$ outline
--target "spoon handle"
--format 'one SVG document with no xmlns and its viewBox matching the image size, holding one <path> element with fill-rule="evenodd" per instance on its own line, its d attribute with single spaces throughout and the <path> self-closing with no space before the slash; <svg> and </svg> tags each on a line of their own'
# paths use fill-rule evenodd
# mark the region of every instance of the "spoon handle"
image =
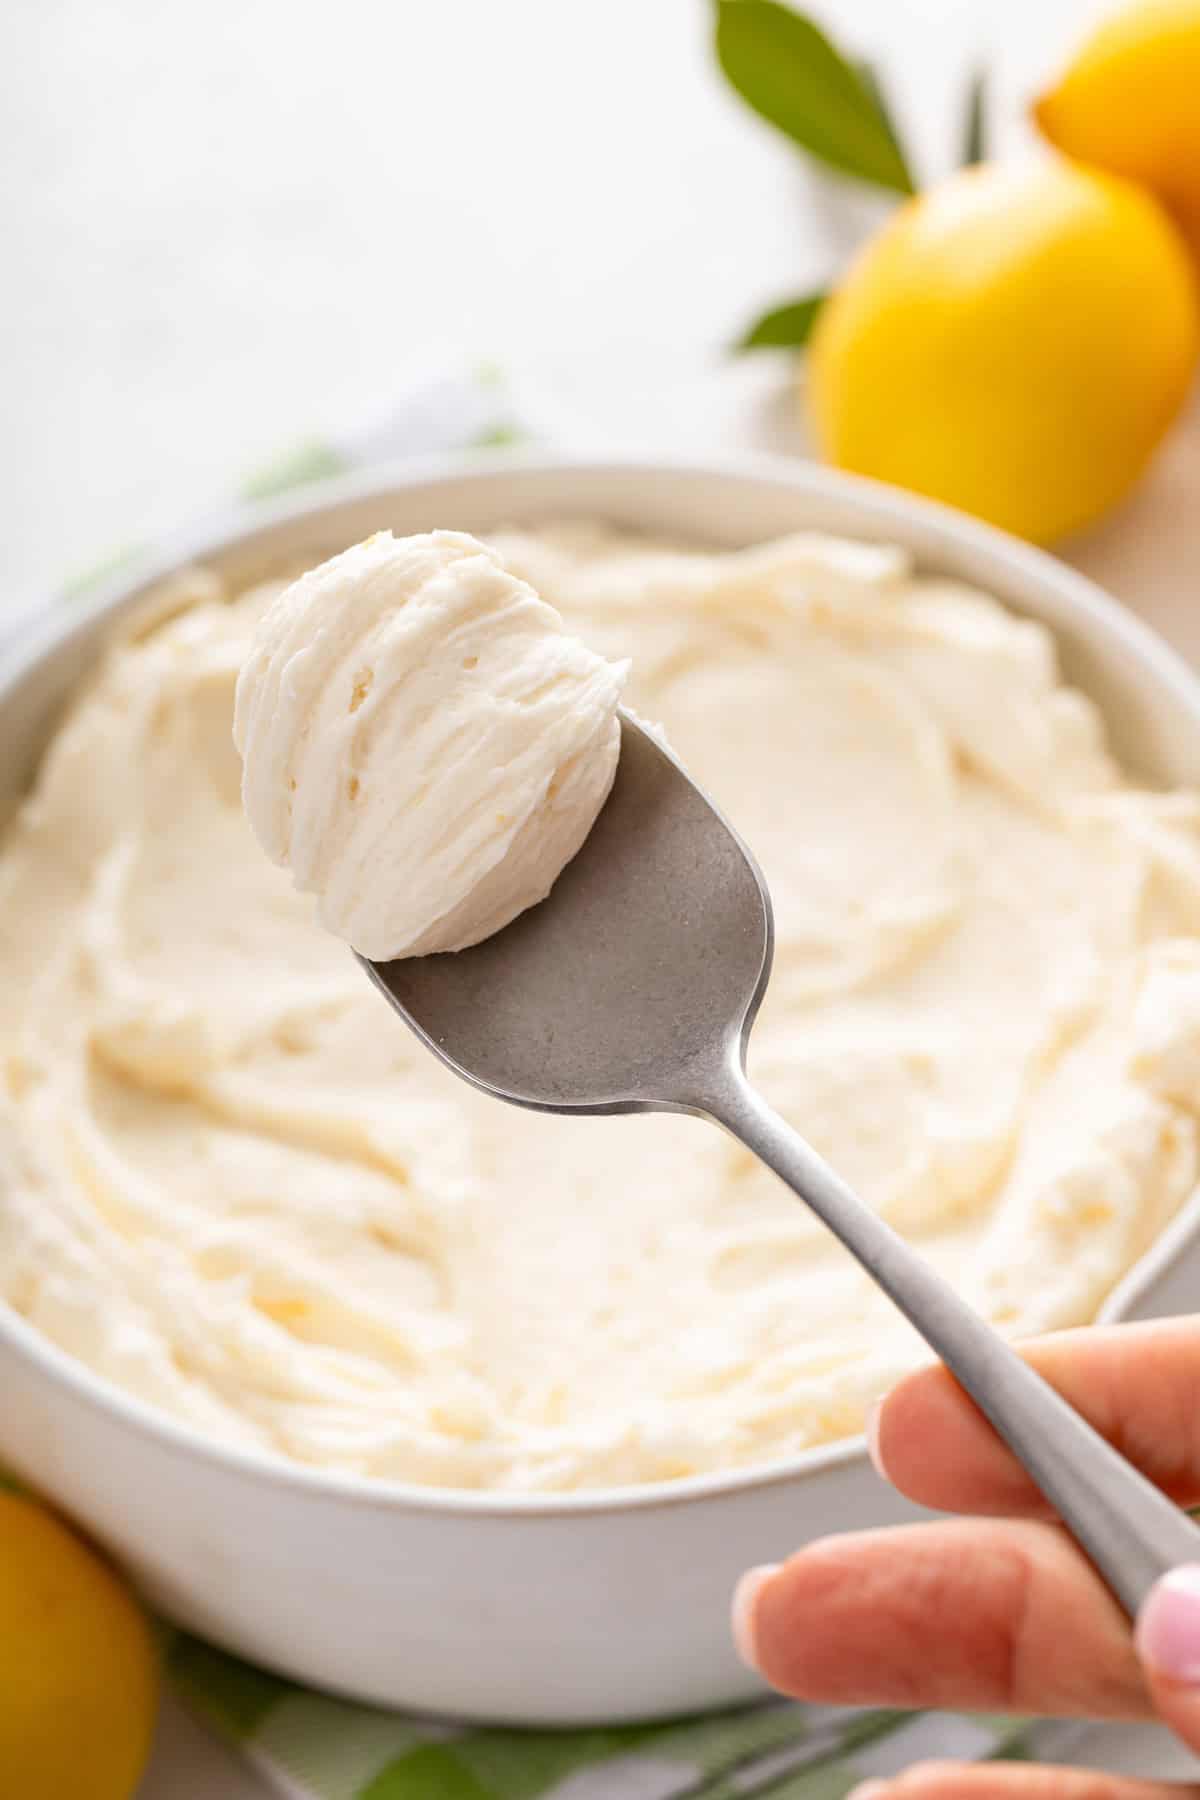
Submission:
<svg viewBox="0 0 1200 1800">
<path fill-rule="evenodd" d="M 1132 1619 L 1156 1579 L 1181 1563 L 1200 1563 L 1200 1528 L 1123 1458 L 832 1171 L 792 1128 L 759 1096 L 740 1072 L 733 1069 L 717 1094 L 704 1103 L 703 1111 L 751 1150 L 809 1205 L 917 1329 L 982 1410 L 1059 1515 Z"/>
</svg>

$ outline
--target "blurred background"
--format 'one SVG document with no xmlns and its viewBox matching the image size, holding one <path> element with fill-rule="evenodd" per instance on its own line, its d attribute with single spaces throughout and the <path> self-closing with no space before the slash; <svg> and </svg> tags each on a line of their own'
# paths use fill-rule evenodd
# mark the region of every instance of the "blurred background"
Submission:
<svg viewBox="0 0 1200 1800">
<path fill-rule="evenodd" d="M 541 428 L 574 441 L 690 444 L 795 441 L 785 361 L 731 363 L 723 349 L 765 303 L 824 280 L 851 236 L 889 205 L 862 189 L 836 203 L 786 141 L 753 115 L 719 77 L 707 0 L 345 0 L 333 7 L 269 0 L 203 8 L 144 0 L 12 0 L 0 13 L 0 239 L 3 243 L 0 451 L 6 522 L 0 553 L 6 607 L 34 598 L 69 574 L 207 504 L 290 443 L 374 416 L 422 365 L 460 357 L 493 359 Z M 992 72 L 995 147 L 1023 141 L 1022 106 L 1099 9 L 1085 0 L 828 0 L 813 15 L 880 68 L 922 178 L 936 178 L 955 160 L 965 74 L 982 59 Z"/>
</svg>

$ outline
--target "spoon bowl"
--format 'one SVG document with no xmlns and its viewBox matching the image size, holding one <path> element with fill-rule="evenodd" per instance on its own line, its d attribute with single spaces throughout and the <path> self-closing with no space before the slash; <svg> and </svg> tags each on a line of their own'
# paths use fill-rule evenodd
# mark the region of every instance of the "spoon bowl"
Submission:
<svg viewBox="0 0 1200 1800">
<path fill-rule="evenodd" d="M 651 1110 L 704 1110 L 686 1098 L 711 1086 L 712 1067 L 740 1054 L 765 991 L 774 947 L 772 909 L 764 879 L 746 846 L 653 732 L 623 711 L 621 755 L 611 793 L 584 845 L 560 876 L 549 900 L 524 912 L 504 930 L 465 950 L 376 964 L 360 957 L 369 975 L 421 1038 L 457 1075 L 513 1104 L 557 1113 L 618 1113 Z"/>
</svg>

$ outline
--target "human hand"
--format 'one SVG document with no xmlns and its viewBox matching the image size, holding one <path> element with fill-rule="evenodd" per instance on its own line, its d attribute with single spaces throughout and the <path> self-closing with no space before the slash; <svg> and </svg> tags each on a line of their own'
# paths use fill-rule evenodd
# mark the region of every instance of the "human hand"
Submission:
<svg viewBox="0 0 1200 1800">
<path fill-rule="evenodd" d="M 1162 1718 L 1194 1750 L 1200 1751 L 1200 1565 L 1174 1571 L 1152 1589 L 1133 1632 L 1101 1579 L 1055 1519 L 1025 1472 L 954 1379 L 940 1366 L 911 1375 L 880 1403 L 869 1434 L 873 1459 L 882 1476 L 916 1503 L 973 1517 L 836 1536 L 812 1544 L 778 1567 L 749 1571 L 735 1598 L 735 1631 L 744 1657 L 782 1692 L 811 1701 L 1131 1719 Z M 1062 1333 L 1022 1346 L 1022 1354 L 1119 1450 L 1181 1506 L 1200 1505 L 1200 1320 L 1173 1321 Z M 869 1785 L 871 1800 L 1198 1800 L 1200 1789 L 1140 1782 L 1083 1771 L 991 1763 L 974 1767 L 922 1764 L 890 1782 Z M 848 1800 L 869 1800 L 863 1788 Z"/>
</svg>

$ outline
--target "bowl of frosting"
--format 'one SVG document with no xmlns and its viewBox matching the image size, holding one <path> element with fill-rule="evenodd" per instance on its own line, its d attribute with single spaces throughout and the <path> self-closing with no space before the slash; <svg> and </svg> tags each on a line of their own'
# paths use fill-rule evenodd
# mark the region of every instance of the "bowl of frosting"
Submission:
<svg viewBox="0 0 1200 1800">
<path fill-rule="evenodd" d="M 581 653 L 546 676 L 532 648 L 518 672 L 531 693 L 602 691 L 653 721 L 755 851 L 775 900 L 776 964 L 751 1047 L 751 1074 L 771 1102 L 987 1318 L 1012 1336 L 1182 1308 L 1200 1272 L 1200 685 L 1170 651 L 1116 604 L 1054 560 L 941 508 L 824 470 L 775 461 L 527 460 L 504 454 L 334 483 L 175 547 L 85 604 L 46 616 L 0 666 L 0 992 L 4 995 L 0 1151 L 0 1453 L 122 1557 L 167 1616 L 270 1668 L 380 1704 L 525 1724 L 648 1718 L 735 1701 L 756 1691 L 727 1637 L 735 1576 L 813 1536 L 913 1514 L 871 1471 L 861 1436 L 870 1406 L 925 1350 L 852 1261 L 745 1151 L 689 1117 L 555 1118 L 509 1110 L 455 1080 L 402 1028 L 319 911 L 420 950 L 450 950 L 543 892 L 547 831 L 560 867 L 601 805 L 613 758 L 563 703 L 552 768 L 511 739 L 506 783 L 456 751 L 458 721 L 415 685 L 373 712 L 388 670 L 351 635 L 313 638 L 311 688 L 238 725 L 258 746 L 244 806 L 233 697 L 268 616 L 286 633 L 299 577 L 386 584 L 419 533 L 425 600 L 474 534 L 493 579 L 556 608 Z M 495 637 L 468 618 L 445 631 L 464 696 Z M 321 718 L 331 668 L 345 677 L 337 720 Z M 336 733 L 363 759 L 346 788 Z M 376 902 L 385 885 L 405 906 L 385 921 Z"/>
</svg>

